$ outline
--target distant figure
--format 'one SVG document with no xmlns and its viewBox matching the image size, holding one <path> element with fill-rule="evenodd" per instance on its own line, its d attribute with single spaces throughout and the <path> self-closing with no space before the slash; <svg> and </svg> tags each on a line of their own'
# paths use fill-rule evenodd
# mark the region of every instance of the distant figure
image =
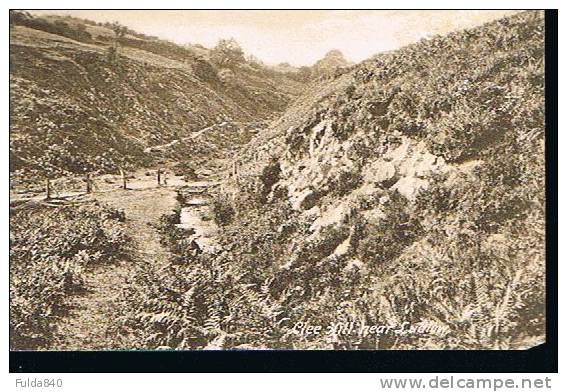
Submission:
<svg viewBox="0 0 567 392">
<path fill-rule="evenodd" d="M 158 186 L 161 185 L 161 168 L 158 168 L 157 173 L 157 180 Z"/>
</svg>

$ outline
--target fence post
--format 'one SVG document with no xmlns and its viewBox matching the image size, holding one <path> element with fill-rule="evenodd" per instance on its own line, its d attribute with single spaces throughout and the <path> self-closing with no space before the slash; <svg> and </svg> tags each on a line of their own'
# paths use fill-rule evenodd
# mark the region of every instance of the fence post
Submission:
<svg viewBox="0 0 567 392">
<path fill-rule="evenodd" d="M 46 198 L 47 200 L 51 199 L 51 194 L 50 179 L 48 178 L 46 178 Z"/>
<path fill-rule="evenodd" d="M 122 168 L 119 168 L 122 180 L 122 187 L 123 189 L 127 189 L 127 184 L 126 177 L 125 173 Z"/>
<path fill-rule="evenodd" d="M 237 184 L 239 184 L 239 180 L 238 165 L 238 161 L 234 161 L 233 166 L 233 175 L 235 180 Z"/>
<path fill-rule="evenodd" d="M 157 173 L 157 180 L 158 186 L 161 185 L 161 168 L 158 168 Z"/>
<path fill-rule="evenodd" d="M 87 173 L 86 176 L 86 180 L 85 178 L 86 184 L 86 193 L 89 194 L 92 192 L 92 184 L 91 180 L 90 173 Z"/>
</svg>

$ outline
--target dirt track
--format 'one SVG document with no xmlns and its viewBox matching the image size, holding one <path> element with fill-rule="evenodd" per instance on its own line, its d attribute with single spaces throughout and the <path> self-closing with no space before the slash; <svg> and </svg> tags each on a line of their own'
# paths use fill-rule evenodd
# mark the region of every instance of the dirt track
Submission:
<svg viewBox="0 0 567 392">
<path fill-rule="evenodd" d="M 151 188 L 138 190 L 127 190 L 95 194 L 93 198 L 125 212 L 125 228 L 128 234 L 133 240 L 132 246 L 133 252 L 128 260 L 119 260 L 111 264 L 97 266 L 87 273 L 86 292 L 70 298 L 70 312 L 59 325 L 59 332 L 63 337 L 52 350 L 88 350 L 107 349 L 117 345 L 117 338 L 112 328 L 116 325 L 115 321 L 123 312 L 120 300 L 122 291 L 129 287 L 128 283 L 133 277 L 140 263 L 167 264 L 170 254 L 160 243 L 158 234 L 151 224 L 157 223 L 161 216 L 172 211 L 176 204 L 176 190 L 172 188 Z"/>
<path fill-rule="evenodd" d="M 186 185 L 202 186 L 207 183 L 177 183 L 177 186 L 158 187 L 153 181 L 138 180 L 131 183 L 138 189 L 118 189 L 92 194 L 88 197 L 125 212 L 125 229 L 132 240 L 132 251 L 127 259 L 118 260 L 110 264 L 98 266 L 87 272 L 85 292 L 69 298 L 70 304 L 69 313 L 57 327 L 62 338 L 49 349 L 54 350 L 95 350 L 117 348 L 129 348 L 127 337 L 117 334 L 115 328 L 117 318 L 122 315 L 124 305 L 121 301 L 123 291 L 132 286 L 129 284 L 142 264 L 148 263 L 159 266 L 168 265 L 170 254 L 160 243 L 159 235 L 153 225 L 157 223 L 162 215 L 172 212 L 177 204 L 177 191 L 179 186 Z M 199 221 L 193 223 L 199 226 Z"/>
</svg>

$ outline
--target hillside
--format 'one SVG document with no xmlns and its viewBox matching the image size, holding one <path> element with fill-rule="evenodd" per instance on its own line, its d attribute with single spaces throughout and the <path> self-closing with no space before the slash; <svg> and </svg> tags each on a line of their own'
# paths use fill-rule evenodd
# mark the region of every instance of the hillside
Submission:
<svg viewBox="0 0 567 392">
<path fill-rule="evenodd" d="M 306 91 L 269 129 L 259 134 L 239 157 L 239 172 L 217 197 L 214 217 L 223 229 L 220 236 L 221 250 L 215 254 L 204 254 L 160 278 L 160 285 L 184 297 L 184 305 L 158 306 L 160 312 L 176 326 L 164 333 L 158 324 L 135 324 L 154 339 L 150 344 L 175 347 L 222 347 L 320 349 L 482 349 L 530 347 L 544 341 L 545 200 L 544 117 L 544 29 L 543 12 L 524 12 L 473 29 L 436 37 L 372 58 L 344 74 Z M 351 322 L 357 325 L 410 326 L 436 332 L 422 334 L 298 335 L 292 327 L 298 323 L 324 326 Z M 136 311 L 158 312 L 152 299 L 139 298 Z M 192 320 L 189 326 L 182 319 Z"/>
<path fill-rule="evenodd" d="M 213 49 L 194 49 L 177 45 L 127 30 L 115 33 L 112 25 L 103 25 L 68 17 L 54 17 L 37 18 L 25 13 L 12 13 L 10 32 L 10 120 L 10 169 L 15 179 L 22 173 L 29 178 L 46 175 L 56 176 L 66 173 L 75 173 L 87 170 L 116 171 L 118 166 L 133 167 L 150 164 L 157 158 L 143 151 L 148 147 L 165 144 L 189 136 L 205 128 L 225 122 L 246 124 L 270 119 L 283 110 L 302 91 L 303 85 L 281 73 L 244 61 L 228 65 L 213 63 Z M 236 137 L 233 144 L 239 145 Z"/>
</svg>

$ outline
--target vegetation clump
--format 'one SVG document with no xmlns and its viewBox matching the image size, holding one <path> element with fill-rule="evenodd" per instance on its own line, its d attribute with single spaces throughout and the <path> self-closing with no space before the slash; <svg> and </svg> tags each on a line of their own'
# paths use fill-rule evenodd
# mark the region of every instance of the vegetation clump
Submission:
<svg viewBox="0 0 567 392">
<path fill-rule="evenodd" d="M 112 262 L 115 258 L 123 256 L 127 249 L 128 239 L 120 222 L 124 217 L 119 211 L 98 205 L 72 207 L 44 208 L 40 207 L 13 212 L 10 217 L 10 349 L 27 350 L 44 348 L 57 337 L 56 321 L 63 316 L 68 296 L 78 293 L 85 289 L 85 272 L 99 264 Z"/>
</svg>

